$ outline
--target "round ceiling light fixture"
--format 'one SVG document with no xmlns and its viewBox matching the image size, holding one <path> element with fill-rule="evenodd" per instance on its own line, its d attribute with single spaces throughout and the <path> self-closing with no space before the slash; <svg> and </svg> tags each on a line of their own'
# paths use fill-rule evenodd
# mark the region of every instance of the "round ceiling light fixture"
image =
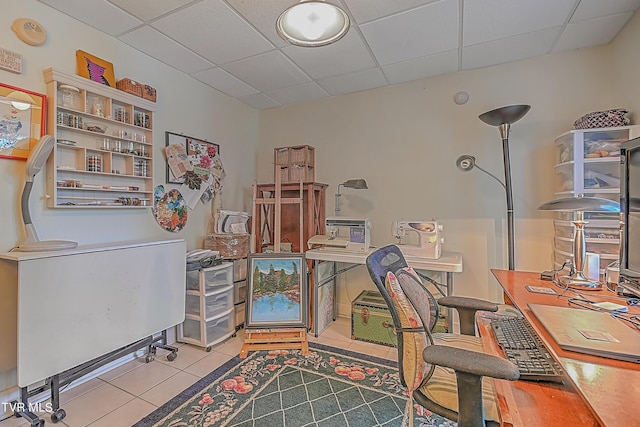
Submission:
<svg viewBox="0 0 640 427">
<path fill-rule="evenodd" d="M 337 6 L 323 1 L 303 0 L 284 11 L 278 18 L 276 24 L 276 29 L 279 36 L 291 44 L 304 47 L 315 47 L 324 46 L 335 42 L 342 38 L 348 31 L 350 24 L 350 20 L 346 12 Z"/>
</svg>

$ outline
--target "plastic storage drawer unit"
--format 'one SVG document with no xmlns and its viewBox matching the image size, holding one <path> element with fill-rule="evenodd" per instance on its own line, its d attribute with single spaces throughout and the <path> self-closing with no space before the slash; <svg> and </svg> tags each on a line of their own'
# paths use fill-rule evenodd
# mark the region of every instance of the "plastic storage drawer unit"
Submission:
<svg viewBox="0 0 640 427">
<path fill-rule="evenodd" d="M 186 300 L 186 313 L 196 316 L 200 316 L 204 312 L 204 318 L 210 318 L 216 316 L 216 315 L 233 307 L 233 295 L 232 291 L 233 285 L 230 285 L 211 294 L 205 295 L 203 299 L 198 293 L 190 293 L 191 291 L 187 291 Z M 204 310 L 203 309 L 202 304 L 204 305 Z"/>
<path fill-rule="evenodd" d="M 211 350 L 211 346 L 219 343 L 235 334 L 234 311 L 233 306 L 232 308 L 210 319 L 204 320 L 200 317 L 190 315 L 186 315 L 185 320 L 178 331 L 178 341 L 199 345 L 206 347 L 207 351 Z"/>
<path fill-rule="evenodd" d="M 209 351 L 212 346 L 235 334 L 234 291 L 235 287 L 233 281 L 233 263 L 228 262 L 206 268 L 186 270 L 185 320 L 178 328 L 178 341 L 205 347 Z"/>
<path fill-rule="evenodd" d="M 193 290 L 208 294 L 215 292 L 233 282 L 233 272 L 231 268 L 220 268 L 220 266 L 215 266 L 207 268 L 196 270 L 187 271 L 186 282 L 187 290 Z M 228 265 L 231 266 L 230 262 Z"/>
</svg>

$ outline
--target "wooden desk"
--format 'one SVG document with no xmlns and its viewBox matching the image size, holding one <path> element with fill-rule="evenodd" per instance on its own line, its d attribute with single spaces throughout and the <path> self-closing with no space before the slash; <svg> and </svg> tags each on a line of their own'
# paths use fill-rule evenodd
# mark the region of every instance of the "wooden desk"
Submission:
<svg viewBox="0 0 640 427">
<path fill-rule="evenodd" d="M 529 303 L 562 306 L 568 306 L 567 298 L 528 292 L 524 285 L 555 287 L 551 282 L 539 280 L 539 273 L 502 270 L 491 270 L 504 290 L 506 298 L 519 308 L 555 358 L 563 366 L 568 378 L 564 385 L 523 381 L 510 382 L 495 381 L 505 425 L 524 426 L 628 426 L 640 424 L 635 406 L 640 399 L 640 365 L 633 363 L 585 355 L 561 350 L 528 308 Z M 478 316 L 478 325 L 486 350 L 502 355 L 493 338 L 488 320 Z M 606 291 L 584 292 L 591 298 L 621 302 L 614 294 Z"/>
</svg>

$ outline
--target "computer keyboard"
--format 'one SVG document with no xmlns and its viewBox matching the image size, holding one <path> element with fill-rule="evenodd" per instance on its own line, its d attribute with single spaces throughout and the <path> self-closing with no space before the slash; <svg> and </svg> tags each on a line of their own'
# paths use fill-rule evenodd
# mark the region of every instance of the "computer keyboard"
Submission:
<svg viewBox="0 0 640 427">
<path fill-rule="evenodd" d="M 521 380 L 563 382 L 565 376 L 562 368 L 552 357 L 543 343 L 525 319 L 521 318 L 506 318 L 491 320 L 491 326 L 496 340 L 505 353 L 506 358 L 518 366 Z"/>
</svg>

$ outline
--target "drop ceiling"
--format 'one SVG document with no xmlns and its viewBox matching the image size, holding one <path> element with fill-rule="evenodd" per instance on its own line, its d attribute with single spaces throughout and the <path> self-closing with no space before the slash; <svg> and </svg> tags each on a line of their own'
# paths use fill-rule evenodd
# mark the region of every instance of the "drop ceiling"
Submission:
<svg viewBox="0 0 640 427">
<path fill-rule="evenodd" d="M 310 48 L 289 45 L 276 34 L 275 25 L 278 15 L 298 0 L 39 0 L 44 3 L 115 38 L 208 85 L 257 109 L 264 109 L 364 90 L 563 51 L 606 44 L 612 41 L 640 5 L 640 0 L 330 0 L 346 10 L 353 23 L 345 38 L 329 46 Z"/>
</svg>

